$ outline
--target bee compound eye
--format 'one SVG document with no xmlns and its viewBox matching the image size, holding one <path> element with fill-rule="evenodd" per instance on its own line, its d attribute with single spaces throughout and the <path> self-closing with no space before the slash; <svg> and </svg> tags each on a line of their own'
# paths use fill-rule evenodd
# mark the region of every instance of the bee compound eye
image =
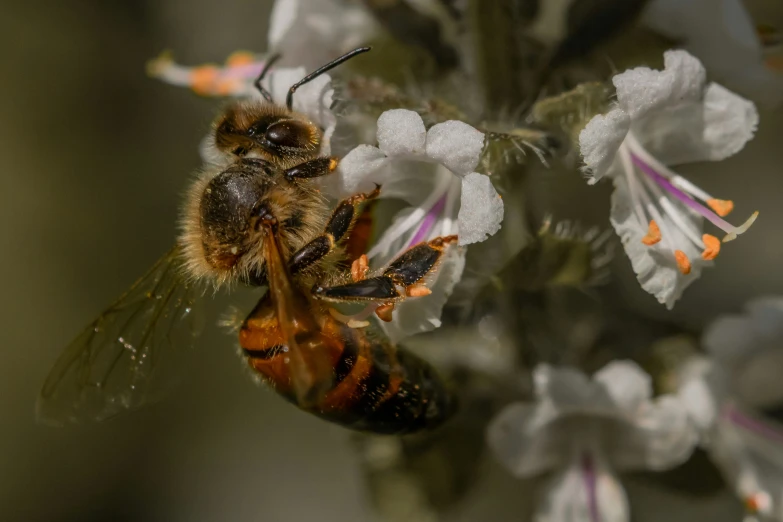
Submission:
<svg viewBox="0 0 783 522">
<path fill-rule="evenodd" d="M 298 122 L 288 120 L 272 124 L 266 131 L 265 136 L 267 141 L 275 145 L 283 147 L 292 147 L 303 148 L 307 146 L 310 140 L 309 139 L 310 134 L 308 129 L 302 124 Z"/>
</svg>

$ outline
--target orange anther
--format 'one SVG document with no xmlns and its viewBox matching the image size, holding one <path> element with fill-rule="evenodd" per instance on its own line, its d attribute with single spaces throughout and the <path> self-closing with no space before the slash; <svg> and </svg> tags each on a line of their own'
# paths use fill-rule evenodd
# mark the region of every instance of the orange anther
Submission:
<svg viewBox="0 0 783 522">
<path fill-rule="evenodd" d="M 236 51 L 227 58 L 225 63 L 227 67 L 238 67 L 250 64 L 254 62 L 255 58 L 253 54 L 247 51 Z"/>
<path fill-rule="evenodd" d="M 675 250 L 674 253 L 678 268 L 683 275 L 688 275 L 691 271 L 691 263 L 689 259 L 685 253 L 680 250 Z"/>
<path fill-rule="evenodd" d="M 388 322 L 392 321 L 392 314 L 395 307 L 394 303 L 390 303 L 381 305 L 376 308 L 375 313 L 379 319 L 383 320 L 384 322 Z"/>
<path fill-rule="evenodd" d="M 225 78 L 227 79 L 222 79 L 216 82 L 213 93 L 222 96 L 226 96 L 230 95 L 234 93 L 241 87 L 241 83 L 238 79 L 234 78 Z"/>
<path fill-rule="evenodd" d="M 210 65 L 198 66 L 191 71 L 191 76 L 190 80 L 192 90 L 200 95 L 206 96 L 214 93 L 215 83 L 219 73 L 217 67 Z"/>
<path fill-rule="evenodd" d="M 730 200 L 711 199 L 707 201 L 707 205 L 717 214 L 722 217 L 726 216 L 732 211 L 734 207 L 734 203 Z"/>
<path fill-rule="evenodd" d="M 659 228 L 655 220 L 651 220 L 648 227 L 648 231 L 646 235 L 642 238 L 642 243 L 648 246 L 653 245 L 661 241 L 661 233 Z"/>
<path fill-rule="evenodd" d="M 361 256 L 353 261 L 351 267 L 351 273 L 353 281 L 356 282 L 365 279 L 367 273 L 369 269 L 368 263 L 368 259 L 366 254 L 362 254 Z"/>
<path fill-rule="evenodd" d="M 716 237 L 707 233 L 702 236 L 703 243 L 704 241 L 705 248 L 701 255 L 702 259 L 707 260 L 712 260 L 716 258 L 720 251 L 721 241 Z"/>
<path fill-rule="evenodd" d="M 334 158 L 330 158 L 329 165 L 329 171 L 333 171 L 337 168 L 338 164 L 338 159 L 333 157 Z"/>
<path fill-rule="evenodd" d="M 409 297 L 421 297 L 429 295 L 433 292 L 430 289 L 423 285 L 419 284 L 414 284 L 406 288 L 406 295 Z"/>
</svg>

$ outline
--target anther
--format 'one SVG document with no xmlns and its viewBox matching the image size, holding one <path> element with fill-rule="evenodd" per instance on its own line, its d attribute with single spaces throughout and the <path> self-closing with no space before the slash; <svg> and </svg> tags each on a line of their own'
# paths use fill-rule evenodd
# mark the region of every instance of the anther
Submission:
<svg viewBox="0 0 783 522">
<path fill-rule="evenodd" d="M 227 67 L 239 67 L 249 65 L 254 62 L 255 57 L 252 53 L 245 51 L 236 51 L 227 58 L 225 63 Z"/>
<path fill-rule="evenodd" d="M 656 220 L 651 220 L 648 227 L 648 231 L 646 235 L 641 239 L 642 243 L 648 246 L 651 246 L 661 241 L 661 233 L 659 227 L 655 221 Z"/>
<path fill-rule="evenodd" d="M 719 253 L 720 249 L 721 241 L 716 237 L 712 235 L 708 234 L 704 234 L 702 238 L 705 248 L 701 255 L 702 259 L 709 261 L 715 259 Z"/>
<path fill-rule="evenodd" d="M 392 314 L 395 307 L 394 303 L 389 303 L 381 305 L 376 308 L 375 313 L 379 319 L 383 320 L 384 322 L 388 322 L 392 321 Z"/>
<path fill-rule="evenodd" d="M 191 84 L 191 89 L 196 93 L 200 95 L 205 96 L 212 94 L 214 83 L 218 76 L 218 70 L 215 66 L 208 65 L 197 67 L 191 71 L 191 76 L 190 80 Z"/>
<path fill-rule="evenodd" d="M 726 216 L 734 209 L 734 204 L 732 200 L 709 199 L 706 203 L 715 213 L 722 217 Z"/>
<path fill-rule="evenodd" d="M 361 256 L 353 261 L 351 267 L 351 273 L 353 281 L 356 282 L 364 280 L 369 269 L 368 262 L 368 258 L 366 254 L 362 254 Z"/>
<path fill-rule="evenodd" d="M 414 284 L 406 288 L 406 295 L 409 297 L 421 297 L 426 296 L 431 294 L 433 292 L 429 288 L 423 285 L 419 284 Z"/>
<path fill-rule="evenodd" d="M 679 271 L 684 275 L 688 275 L 691 271 L 692 266 L 690 261 L 686 254 L 681 250 L 675 250 L 674 253 L 675 258 Z"/>
</svg>

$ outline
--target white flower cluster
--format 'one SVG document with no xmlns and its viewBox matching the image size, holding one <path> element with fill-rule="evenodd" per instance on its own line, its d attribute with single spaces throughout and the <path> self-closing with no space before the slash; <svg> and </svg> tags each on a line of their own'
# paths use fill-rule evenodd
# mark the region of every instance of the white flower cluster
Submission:
<svg viewBox="0 0 783 522">
<path fill-rule="evenodd" d="M 680 371 L 678 393 L 654 397 L 650 377 L 632 361 L 613 361 L 590 377 L 576 369 L 542 364 L 533 369 L 534 399 L 508 405 L 494 418 L 487 432 L 488 443 L 501 463 L 516 477 L 549 476 L 534 520 L 541 522 L 626 522 L 630 519 L 628 498 L 616 474 L 629 470 L 665 470 L 684 463 L 698 443 L 708 450 L 746 505 L 749 515 L 783 521 L 783 426 L 767 413 L 783 401 L 783 297 L 753 301 L 746 315 L 719 319 L 709 328 L 702 341 L 707 355 L 692 359 Z M 707 82 L 708 70 L 754 98 L 773 103 L 783 99 L 783 76 L 764 65 L 759 41 L 737 0 L 652 0 L 642 16 L 648 26 L 683 40 L 696 57 L 683 50 L 665 52 L 663 71 L 640 67 L 613 76 L 617 100 L 608 113 L 592 117 L 580 134 L 578 143 L 589 185 L 607 177 L 614 184 L 610 221 L 620 238 L 640 285 L 669 309 L 716 258 L 724 244 L 747 231 L 758 215 L 756 211 L 739 227 L 722 219 L 734 209 L 732 200 L 716 198 L 671 168 L 685 163 L 722 160 L 740 152 L 756 131 L 759 119 L 755 104 L 716 83 Z M 339 198 L 381 187 L 380 197 L 403 201 L 405 205 L 377 235 L 366 254 L 372 269 L 380 269 L 412 246 L 441 236 L 459 235 L 459 244 L 450 247 L 428 286 L 432 293 L 406 300 L 395 309 L 392 321 L 379 324 L 393 342 L 440 327 L 442 309 L 464 273 L 466 250 L 499 232 L 504 218 L 504 204 L 489 175 L 476 172 L 486 145 L 485 133 L 462 121 L 450 120 L 427 127 L 418 113 L 403 108 L 382 112 L 374 129 L 378 144 L 359 144 L 340 161 L 330 197 Z M 361 4 L 329 0 L 276 0 L 269 35 L 269 49 L 283 52 L 285 62 L 298 67 L 272 69 L 263 83 L 277 104 L 283 104 L 288 87 L 314 68 L 370 38 L 379 29 Z M 238 52 L 222 66 L 181 67 L 165 55 L 151 64 L 150 72 L 168 82 L 191 87 L 199 94 L 244 97 L 259 96 L 253 84 L 267 58 Z M 337 119 L 332 111 L 333 93 L 328 75 L 301 87 L 292 107 L 325 130 L 321 153 L 328 154 Z M 207 161 L 219 161 L 208 139 L 202 150 Z M 702 231 L 704 218 L 724 233 L 721 237 Z"/>
</svg>

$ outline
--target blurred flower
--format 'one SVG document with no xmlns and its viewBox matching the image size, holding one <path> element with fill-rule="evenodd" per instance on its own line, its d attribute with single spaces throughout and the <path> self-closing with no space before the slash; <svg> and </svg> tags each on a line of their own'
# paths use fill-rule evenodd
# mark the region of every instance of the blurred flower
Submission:
<svg viewBox="0 0 783 522">
<path fill-rule="evenodd" d="M 703 62 L 710 73 L 723 83 L 764 104 L 776 105 L 783 101 L 783 69 L 773 60 L 765 57 L 763 41 L 741 0 L 655 0 L 649 3 L 642 18 L 643 23 L 664 35 L 683 42 L 685 48 Z"/>
<path fill-rule="evenodd" d="M 499 413 L 488 428 L 488 443 L 502 463 L 517 477 L 531 477 L 553 469 L 554 473 L 544 492 L 544 499 L 535 516 L 537 522 L 620 522 L 630 520 L 626 493 L 615 475 L 616 471 L 643 469 L 662 470 L 675 466 L 688 458 L 696 441 L 696 433 L 689 421 L 686 410 L 674 396 L 666 395 L 652 399 L 651 379 L 635 363 L 615 360 L 591 378 L 576 370 L 539 365 L 534 371 L 535 403 L 513 403 Z"/>
<path fill-rule="evenodd" d="M 249 53 L 243 52 L 235 52 L 229 57 L 223 67 L 208 64 L 194 67 L 188 67 L 176 64 L 168 53 L 163 54 L 148 64 L 148 74 L 170 84 L 190 88 L 196 93 L 206 96 L 223 96 L 247 99 L 251 103 L 267 103 L 254 84 L 264 66 L 264 61 Z M 293 110 L 305 115 L 322 130 L 321 154 L 328 155 L 331 149 L 330 141 L 336 125 L 336 117 L 332 110 L 334 89 L 331 84 L 331 77 L 327 74 L 323 74 L 298 89 L 293 99 Z M 309 72 L 303 67 L 294 68 L 271 68 L 262 82 L 262 86 L 271 94 L 273 102 L 279 105 L 285 105 L 289 88 Z M 232 159 L 215 150 L 214 136 L 211 132 L 202 143 L 201 150 L 203 161 L 220 164 Z"/>
<path fill-rule="evenodd" d="M 499 230 L 503 215 L 503 203 L 488 176 L 474 172 L 484 145 L 484 134 L 463 122 L 453 120 L 435 125 L 427 131 L 420 116 L 410 110 L 394 109 L 383 113 L 378 119 L 377 130 L 378 147 L 360 145 L 346 155 L 340 163 L 339 172 L 343 194 L 351 194 L 372 189 L 375 183 L 382 186 L 381 197 L 402 199 L 411 205 L 399 213 L 368 253 L 371 263 L 382 266 L 415 244 L 437 237 L 458 234 L 460 246 L 482 241 Z M 410 299 L 398 306 L 395 312 L 400 319 L 384 325 L 393 341 L 414 333 L 431 330 L 439 326 L 441 310 L 456 283 L 460 279 L 464 262 L 464 251 L 451 248 L 431 284 L 432 294 L 422 298 Z"/>
<path fill-rule="evenodd" d="M 626 71 L 612 78 L 617 92 L 617 106 L 605 115 L 594 116 L 580 134 L 579 143 L 590 185 L 608 175 L 616 186 L 612 201 L 611 222 L 621 239 L 642 287 L 671 309 L 684 290 L 719 253 L 721 242 L 716 236 L 700 232 L 703 217 L 725 232 L 724 242 L 732 240 L 748 229 L 756 217 L 756 212 L 739 228 L 721 219 L 733 209 L 733 202 L 715 198 L 666 166 L 705 160 L 719 161 L 739 152 L 755 132 L 758 116 L 754 105 L 715 83 L 705 84 L 705 72 L 700 62 L 684 51 L 666 51 L 664 71 L 657 71 L 642 67 Z"/>
<path fill-rule="evenodd" d="M 780 377 L 783 372 L 783 298 L 770 297 L 748 302 L 746 315 L 720 317 L 706 329 L 702 342 L 710 357 L 693 360 L 682 369 L 679 395 L 693 422 L 701 430 L 703 443 L 744 502 L 750 515 L 772 516 L 776 520 L 783 520 L 783 425 L 764 412 L 779 411 L 783 403 L 783 382 Z"/>
<path fill-rule="evenodd" d="M 268 49 L 282 54 L 283 63 L 306 66 L 309 70 L 319 67 L 350 50 L 364 44 L 376 34 L 379 28 L 375 20 L 361 3 L 347 0 L 276 0 L 272 9 L 268 33 Z"/>
</svg>

